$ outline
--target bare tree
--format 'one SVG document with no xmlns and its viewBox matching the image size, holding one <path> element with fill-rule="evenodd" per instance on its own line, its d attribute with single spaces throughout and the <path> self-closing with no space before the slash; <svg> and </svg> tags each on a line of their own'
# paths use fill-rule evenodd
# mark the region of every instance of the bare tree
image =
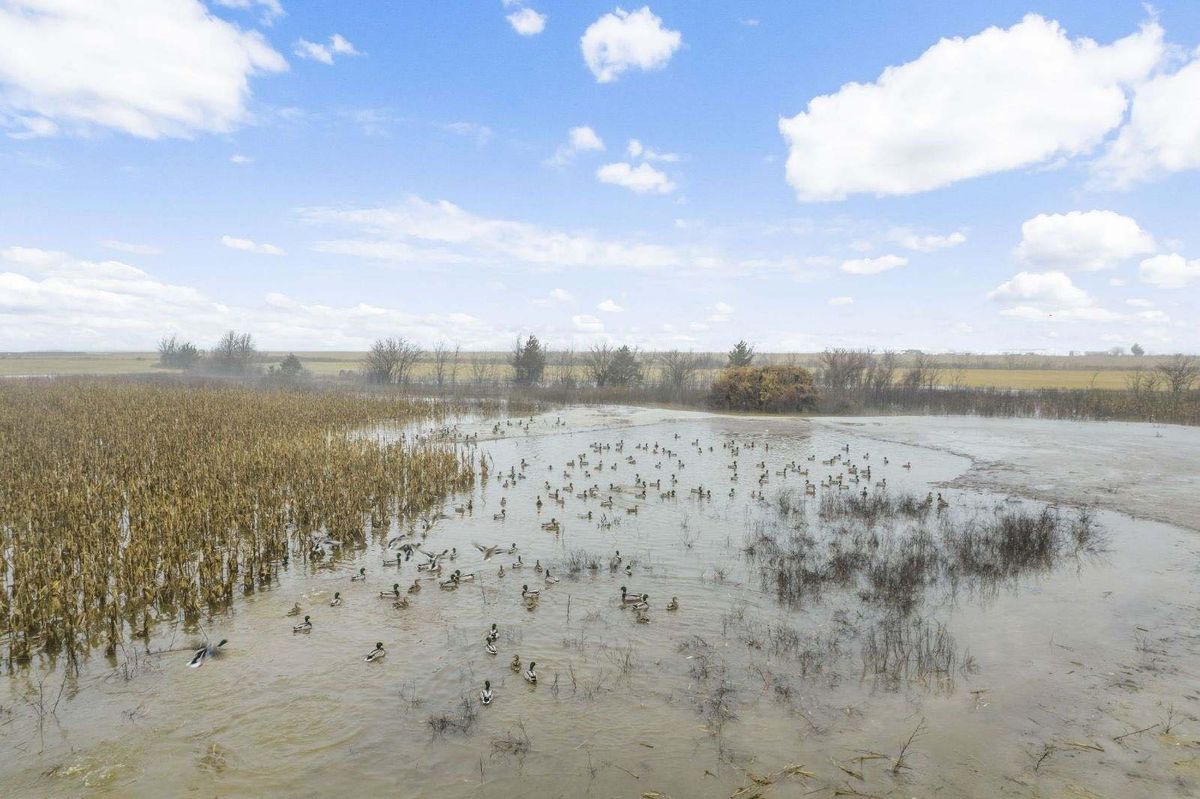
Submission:
<svg viewBox="0 0 1200 799">
<path fill-rule="evenodd" d="M 575 354 L 572 348 L 564 348 L 554 354 L 555 373 L 553 378 L 558 384 L 572 389 L 577 383 L 575 368 Z"/>
<path fill-rule="evenodd" d="M 396 365 L 398 358 L 395 339 L 389 338 L 385 339 L 378 339 L 373 343 L 364 360 L 364 371 L 368 380 L 374 383 L 389 384 L 394 382 Z"/>
<path fill-rule="evenodd" d="M 691 352 L 682 352 L 677 349 L 662 353 L 658 357 L 661 369 L 660 380 L 663 386 L 673 395 L 677 397 L 695 384 L 696 378 L 703 362 L 703 357 Z"/>
<path fill-rule="evenodd" d="M 894 385 L 897 361 L 896 353 L 890 350 L 886 350 L 880 355 L 873 357 L 864 379 L 864 384 L 876 392 L 889 388 Z"/>
<path fill-rule="evenodd" d="M 1151 371 L 1143 369 L 1138 369 L 1127 374 L 1126 379 L 1126 386 L 1129 391 L 1136 395 L 1151 394 L 1159 389 L 1160 381 L 1160 375 L 1155 371 Z"/>
<path fill-rule="evenodd" d="M 920 352 L 916 352 L 912 357 L 911 365 L 901 380 L 904 387 L 933 389 L 938 385 L 941 379 L 941 371 L 932 355 Z"/>
<path fill-rule="evenodd" d="M 461 349 L 460 345 L 456 343 L 453 348 L 448 371 L 449 382 L 452 387 L 457 385 L 457 381 L 460 364 Z"/>
<path fill-rule="evenodd" d="M 605 387 L 609 382 L 615 350 L 608 343 L 601 343 L 593 346 L 584 356 L 583 364 L 584 372 L 589 381 L 601 388 Z"/>
<path fill-rule="evenodd" d="M 439 391 L 443 390 L 447 379 L 450 360 L 452 353 L 447 343 L 440 342 L 435 345 L 431 351 L 435 383 Z"/>
<path fill-rule="evenodd" d="M 253 337 L 247 333 L 240 334 L 233 330 L 229 330 L 221 338 L 211 353 L 212 364 L 217 370 L 229 373 L 243 373 L 249 369 L 256 353 Z"/>
<path fill-rule="evenodd" d="M 854 389 L 862 385 L 864 374 L 872 358 L 868 351 L 837 348 L 825 350 L 821 355 L 822 371 L 822 379 L 826 386 L 833 389 Z"/>
<path fill-rule="evenodd" d="M 1179 394 L 1189 390 L 1200 375 L 1200 361 L 1195 357 L 1176 353 L 1169 361 L 1158 364 L 1157 369 L 1173 394 Z"/>
<path fill-rule="evenodd" d="M 420 360 L 423 352 L 415 343 L 409 342 L 403 338 L 398 338 L 396 342 L 397 361 L 394 374 L 396 383 L 406 385 L 411 378 L 414 365 Z"/>
<path fill-rule="evenodd" d="M 493 365 L 487 357 L 487 353 L 480 353 L 478 352 L 473 354 L 470 364 L 470 368 L 473 383 L 477 385 L 482 385 L 491 382 Z"/>
</svg>

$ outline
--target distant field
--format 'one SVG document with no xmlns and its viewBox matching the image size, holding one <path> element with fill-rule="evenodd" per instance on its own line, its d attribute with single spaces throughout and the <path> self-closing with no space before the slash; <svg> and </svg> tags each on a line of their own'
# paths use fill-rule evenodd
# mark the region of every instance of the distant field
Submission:
<svg viewBox="0 0 1200 799">
<path fill-rule="evenodd" d="M 1093 361 L 1078 357 L 1079 368 L 1072 368 L 1072 358 L 1045 359 L 1047 368 L 988 368 L 943 366 L 942 384 L 976 387 L 1031 389 L 1040 388 L 1096 388 L 1117 389 L 1126 388 L 1128 376 L 1137 370 L 1106 365 L 1101 367 Z M 163 373 L 157 366 L 157 355 L 152 353 L 0 353 L 0 376 L 31 375 L 119 375 Z M 364 352 L 297 352 L 305 367 L 317 376 L 335 376 L 344 371 L 354 371 L 361 368 Z M 486 380 L 504 380 L 509 370 L 500 353 L 463 353 L 458 373 L 459 382 L 473 379 L 471 360 L 485 360 L 490 363 Z M 264 366 L 278 361 L 285 353 L 264 353 L 259 360 Z M 418 365 L 417 376 L 422 377 L 432 375 L 433 365 L 427 362 Z M 811 358 L 801 355 L 796 360 L 806 364 Z M 553 374 L 555 369 L 552 364 L 547 373 Z M 1146 367 L 1153 363 L 1147 358 Z"/>
</svg>

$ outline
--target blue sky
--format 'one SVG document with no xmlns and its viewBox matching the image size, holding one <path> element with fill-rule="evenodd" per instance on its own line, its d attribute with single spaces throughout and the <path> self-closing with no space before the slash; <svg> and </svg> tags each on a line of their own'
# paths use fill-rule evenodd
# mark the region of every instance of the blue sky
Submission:
<svg viewBox="0 0 1200 799">
<path fill-rule="evenodd" d="M 148 349 L 167 332 L 208 344 L 229 327 L 251 331 L 269 349 L 361 349 L 383 334 L 501 349 L 525 332 L 577 349 L 602 340 L 651 348 L 722 349 L 743 336 L 766 350 L 812 350 L 832 346 L 976 351 L 1101 349 L 1139 341 L 1151 351 L 1199 350 L 1200 238 L 1195 234 L 1200 184 L 1200 6 L 1190 2 L 922 3 L 656 2 L 648 6 L 582 2 L 305 3 L 270 0 L 117 0 L 91 6 L 59 0 L 0 0 L 0 194 L 0 349 Z"/>
</svg>

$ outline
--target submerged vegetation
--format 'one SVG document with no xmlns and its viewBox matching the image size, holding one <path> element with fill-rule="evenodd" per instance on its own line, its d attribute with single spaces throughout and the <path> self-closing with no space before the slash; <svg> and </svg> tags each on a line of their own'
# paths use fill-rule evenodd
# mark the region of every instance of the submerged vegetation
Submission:
<svg viewBox="0 0 1200 799">
<path fill-rule="evenodd" d="M 230 603 L 236 591 L 268 585 L 291 558 L 323 558 L 328 546 L 362 544 L 371 530 L 430 511 L 450 492 L 472 485 L 473 458 L 448 446 L 403 439 L 392 444 L 350 434 L 364 425 L 385 421 L 404 423 L 437 416 L 441 407 L 404 400 L 319 391 L 252 390 L 240 386 L 56 380 L 0 382 L 0 459 L 6 466 L 0 485 L 0 642 L 10 663 L 38 652 L 65 652 L 72 661 L 96 644 L 112 652 L 128 634 L 144 636 L 160 620 L 193 621 Z"/>
</svg>

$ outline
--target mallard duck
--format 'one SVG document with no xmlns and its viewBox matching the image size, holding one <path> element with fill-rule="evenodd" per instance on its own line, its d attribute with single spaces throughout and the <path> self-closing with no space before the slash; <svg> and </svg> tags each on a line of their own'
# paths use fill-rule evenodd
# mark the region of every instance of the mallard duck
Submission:
<svg viewBox="0 0 1200 799">
<path fill-rule="evenodd" d="M 650 619 L 648 611 L 648 606 L 644 605 L 640 605 L 635 607 L 636 612 L 635 619 L 637 623 L 648 623 Z"/>
<path fill-rule="evenodd" d="M 513 542 L 506 552 L 509 554 L 514 554 L 518 551 L 517 543 Z"/>
<path fill-rule="evenodd" d="M 485 651 L 490 655 L 497 655 L 498 651 L 496 645 L 491 641 L 486 641 L 485 644 Z"/>
<path fill-rule="evenodd" d="M 414 580 L 413 584 L 408 588 L 407 593 L 411 594 L 415 594 L 421 590 L 421 586 L 419 580 Z"/>
<path fill-rule="evenodd" d="M 516 561 L 510 565 L 510 570 L 515 570 L 523 568 L 524 564 L 521 556 L 519 554 Z"/>
<path fill-rule="evenodd" d="M 394 599 L 400 597 L 399 583 L 394 583 L 392 591 L 379 591 L 379 598 L 384 599 Z"/>
<path fill-rule="evenodd" d="M 215 644 L 207 643 L 196 650 L 189 663 L 189 667 L 194 668 L 200 668 L 207 658 L 218 656 L 221 648 L 227 643 L 227 639 L 222 639 L 219 643 Z"/>
<path fill-rule="evenodd" d="M 499 545 L 494 545 L 485 547 L 477 543 L 472 544 L 481 552 L 484 560 L 486 561 L 499 551 Z"/>
<path fill-rule="evenodd" d="M 540 563 L 540 559 L 535 560 L 535 564 L 534 571 L 539 574 L 543 572 L 543 568 Z"/>
<path fill-rule="evenodd" d="M 501 564 L 498 571 L 497 575 L 499 578 L 503 578 L 505 576 L 505 572 L 503 564 Z"/>
<path fill-rule="evenodd" d="M 614 556 L 610 560 L 609 564 L 610 570 L 614 571 L 619 568 L 623 560 L 619 550 L 616 550 Z"/>
<path fill-rule="evenodd" d="M 365 662 L 373 662 L 381 660 L 386 656 L 386 651 L 383 646 L 382 642 L 377 642 L 374 649 L 363 658 Z"/>
<path fill-rule="evenodd" d="M 518 653 L 514 655 L 510 663 L 510 668 L 513 672 L 517 672 L 521 670 L 521 661 Z"/>
<path fill-rule="evenodd" d="M 668 604 L 666 608 L 667 611 L 677 611 L 679 608 L 679 603 L 677 597 L 673 596 L 671 600 Z"/>
<path fill-rule="evenodd" d="M 311 632 L 313 626 L 311 622 L 310 617 L 306 615 L 303 622 L 294 626 L 292 631 L 295 633 L 304 633 Z"/>
<path fill-rule="evenodd" d="M 523 586 L 522 597 L 527 600 L 531 599 L 535 600 L 539 598 L 541 592 L 537 590 L 530 590 L 527 584 Z"/>
<path fill-rule="evenodd" d="M 409 600 L 407 596 L 399 595 L 391 606 L 395 609 L 406 609 L 409 605 Z"/>
<path fill-rule="evenodd" d="M 299 615 L 302 611 L 301 606 L 297 603 L 295 603 L 292 608 L 285 614 L 289 617 L 293 617 Z"/>
<path fill-rule="evenodd" d="M 489 642 L 495 642 L 498 638 L 498 631 L 497 624 L 493 623 L 490 628 L 486 635 L 486 640 Z"/>
<path fill-rule="evenodd" d="M 490 681 L 485 681 L 484 689 L 480 692 L 480 700 L 482 705 L 490 705 L 493 699 L 493 694 Z"/>
<path fill-rule="evenodd" d="M 456 590 L 459 586 L 456 572 L 455 574 L 451 574 L 450 578 L 444 581 L 439 582 L 439 587 L 444 590 Z"/>
<path fill-rule="evenodd" d="M 544 579 L 546 584 L 553 584 L 559 582 L 559 578 L 552 575 L 549 569 L 546 569 Z"/>
<path fill-rule="evenodd" d="M 633 594 L 628 592 L 625 586 L 621 586 L 621 600 L 623 605 L 635 605 L 644 601 L 645 595 Z"/>
<path fill-rule="evenodd" d="M 455 570 L 455 579 L 460 582 L 465 582 L 474 581 L 476 577 L 476 573 L 463 573 L 459 570 Z"/>
<path fill-rule="evenodd" d="M 537 675 L 535 669 L 535 663 L 531 661 L 528 668 L 523 673 L 524 680 L 528 683 L 536 685 L 537 681 Z"/>
<path fill-rule="evenodd" d="M 366 571 L 365 567 L 359 569 L 359 572 L 351 578 L 351 582 L 360 581 L 366 581 Z"/>
<path fill-rule="evenodd" d="M 342 604 L 342 600 L 340 596 L 340 592 L 335 592 L 334 598 L 330 601 L 329 606 L 332 607 L 337 607 Z"/>
<path fill-rule="evenodd" d="M 499 513 L 493 514 L 493 520 L 503 521 L 506 516 L 506 509 L 502 509 Z"/>
</svg>

